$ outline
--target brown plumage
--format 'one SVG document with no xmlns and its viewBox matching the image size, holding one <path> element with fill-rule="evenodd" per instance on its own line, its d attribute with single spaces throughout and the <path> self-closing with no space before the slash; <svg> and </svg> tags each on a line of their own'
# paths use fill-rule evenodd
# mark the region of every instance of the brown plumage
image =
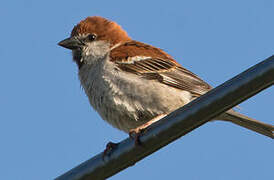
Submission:
<svg viewBox="0 0 274 180">
<path fill-rule="evenodd" d="M 115 127 L 127 132 L 134 128 L 138 131 L 139 127 L 144 128 L 169 113 L 188 103 L 198 97 L 209 91 L 212 87 L 196 75 L 183 67 L 178 63 L 169 55 L 160 49 L 131 39 L 123 29 L 116 23 L 101 17 L 96 16 L 86 18 L 73 28 L 70 39 L 69 37 L 58 44 L 64 47 L 73 50 L 73 57 L 79 68 L 79 77 L 82 85 L 93 107 L 101 116 L 105 120 Z M 216 118 L 222 120 L 231 122 L 269 137 L 274 138 L 274 126 L 260 122 L 231 110 L 230 110 Z"/>
<path fill-rule="evenodd" d="M 121 26 L 120 26 L 116 23 L 108 20 L 104 18 L 97 16 L 93 16 L 95 17 L 88 17 L 84 20 L 80 21 L 73 29 L 71 33 L 71 37 L 81 34 L 81 35 L 86 34 L 92 33 L 98 35 L 97 39 L 100 40 L 105 40 L 111 43 L 111 45 L 114 45 L 118 43 L 123 42 L 130 40 L 130 38 L 125 31 L 122 30 Z M 111 39 L 108 37 L 112 37 Z"/>
<path fill-rule="evenodd" d="M 122 44 L 110 52 L 110 59 L 117 64 L 120 69 L 128 72 L 137 74 L 142 76 L 145 78 L 153 80 L 153 79 L 170 86 L 183 90 L 190 91 L 195 96 L 199 96 L 210 90 L 212 87 L 202 80 L 196 75 L 188 70 L 184 68 L 178 63 L 169 55 L 162 50 L 158 48 L 136 41 L 130 41 Z M 142 56 L 147 58 L 140 60 L 136 61 L 132 61 L 132 57 L 142 57 Z"/>
</svg>

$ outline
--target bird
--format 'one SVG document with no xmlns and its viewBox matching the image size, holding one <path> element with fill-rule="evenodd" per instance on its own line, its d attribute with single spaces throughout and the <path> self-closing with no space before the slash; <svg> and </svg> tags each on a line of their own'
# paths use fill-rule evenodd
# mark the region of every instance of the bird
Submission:
<svg viewBox="0 0 274 180">
<path fill-rule="evenodd" d="M 134 133 L 138 134 L 155 122 L 172 112 L 211 90 L 213 88 L 195 74 L 182 66 L 163 50 L 148 44 L 141 42 L 132 39 L 122 27 L 115 22 L 99 16 L 89 16 L 74 26 L 70 36 L 57 44 L 72 51 L 72 55 L 73 61 L 78 65 L 78 74 L 80 82 L 88 98 L 91 105 L 99 114 L 103 119 L 116 128 L 130 134 Z M 215 119 L 230 122 L 274 139 L 274 126 L 269 124 L 264 123 L 241 114 L 232 109 L 230 109 Z"/>
</svg>

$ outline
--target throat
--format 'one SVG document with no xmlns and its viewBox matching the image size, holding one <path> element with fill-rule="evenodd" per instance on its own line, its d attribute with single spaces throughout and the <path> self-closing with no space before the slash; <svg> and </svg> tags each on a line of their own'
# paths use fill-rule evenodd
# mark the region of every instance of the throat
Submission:
<svg viewBox="0 0 274 180">
<path fill-rule="evenodd" d="M 73 59 L 76 63 L 78 67 L 79 70 L 82 66 L 83 64 L 82 56 L 81 51 L 82 50 L 73 50 Z"/>
</svg>

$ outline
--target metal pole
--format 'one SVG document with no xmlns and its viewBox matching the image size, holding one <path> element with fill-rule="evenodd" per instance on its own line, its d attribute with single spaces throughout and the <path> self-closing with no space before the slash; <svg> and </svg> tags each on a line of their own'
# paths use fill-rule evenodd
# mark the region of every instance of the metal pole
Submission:
<svg viewBox="0 0 274 180">
<path fill-rule="evenodd" d="M 91 180 L 105 179 L 134 164 L 138 161 L 149 155 L 164 146 L 195 129 L 217 116 L 266 88 L 274 84 L 274 55 L 245 71 L 214 89 L 186 105 L 173 112 L 161 120 L 153 124 L 149 130 L 140 137 L 141 146 L 135 146 L 133 139 L 128 138 L 120 142 L 116 148 L 112 151 L 110 155 L 103 158 L 103 153 L 101 153 L 83 163 L 57 178 L 55 180 L 82 180 L 93 179 Z"/>
</svg>

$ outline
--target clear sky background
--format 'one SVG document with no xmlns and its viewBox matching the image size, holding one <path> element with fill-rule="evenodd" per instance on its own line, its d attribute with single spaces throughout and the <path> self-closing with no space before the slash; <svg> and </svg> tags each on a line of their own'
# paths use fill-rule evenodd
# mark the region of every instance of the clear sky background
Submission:
<svg viewBox="0 0 274 180">
<path fill-rule="evenodd" d="M 180 64 L 194 72 L 213 86 L 217 86 L 253 65 L 274 54 L 274 0 L 239 0 L 222 1 L 218 0 L 168 1 L 150 1 L 146 0 L 128 1 L 70 1 L 66 0 L 60 1 L 11 0 L 1 2 L 0 9 L 1 34 L 0 53 L 0 80 L 1 84 L 0 95 L 0 179 L 13 180 L 42 180 L 53 179 L 102 151 L 108 141 L 118 142 L 126 138 L 127 134 L 113 128 L 102 120 L 90 106 L 88 100 L 80 86 L 77 75 L 77 66 L 72 62 L 71 53 L 67 50 L 56 45 L 59 41 L 69 36 L 71 29 L 82 19 L 88 16 L 98 15 L 106 17 L 119 23 L 130 35 L 134 39 L 157 46 L 165 50 L 175 58 Z M 184 179 L 197 180 L 214 179 L 219 180 L 244 179 L 253 180 L 274 179 L 274 145 L 273 140 L 232 124 L 218 121 L 206 124 L 111 178 L 115 180 L 164 179 Z M 240 112 L 265 122 L 274 124 L 273 110 L 274 88 L 272 87 L 241 104 Z"/>
</svg>

